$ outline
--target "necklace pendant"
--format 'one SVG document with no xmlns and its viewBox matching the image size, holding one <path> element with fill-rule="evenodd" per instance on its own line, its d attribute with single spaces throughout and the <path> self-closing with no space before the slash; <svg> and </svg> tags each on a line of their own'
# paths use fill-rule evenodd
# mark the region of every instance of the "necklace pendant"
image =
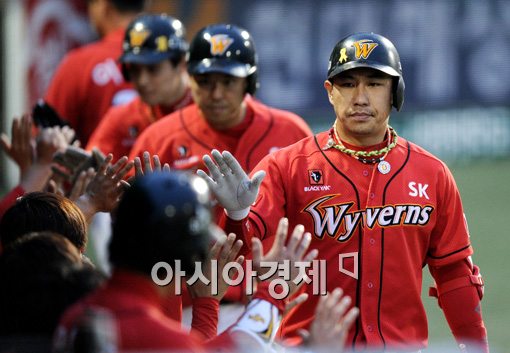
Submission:
<svg viewBox="0 0 510 353">
<path fill-rule="evenodd" d="M 391 167 L 390 163 L 384 160 L 382 160 L 378 165 L 377 167 L 378 171 L 382 174 L 387 174 L 390 172 L 391 168 Z"/>
</svg>

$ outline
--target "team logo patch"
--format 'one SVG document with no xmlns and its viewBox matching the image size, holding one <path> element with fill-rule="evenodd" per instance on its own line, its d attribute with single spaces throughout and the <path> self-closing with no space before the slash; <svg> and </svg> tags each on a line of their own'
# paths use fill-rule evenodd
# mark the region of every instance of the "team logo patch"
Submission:
<svg viewBox="0 0 510 353">
<path fill-rule="evenodd" d="M 342 48 L 340 51 L 339 61 L 341 64 L 344 63 L 348 61 L 347 50 L 346 48 Z"/>
<path fill-rule="evenodd" d="M 364 58 L 362 59 L 367 59 L 375 48 L 379 45 L 376 43 L 369 39 L 365 39 L 352 43 L 355 48 L 355 55 L 357 59 Z"/>
<path fill-rule="evenodd" d="M 211 44 L 211 46 L 210 51 L 212 55 L 223 55 L 229 47 L 233 42 L 234 41 L 232 38 L 225 34 L 218 34 L 213 36 L 208 40 Z"/>
<path fill-rule="evenodd" d="M 150 35 L 151 33 L 150 31 L 142 27 L 143 28 L 137 29 L 136 27 L 129 32 L 130 44 L 131 47 L 137 47 L 141 46 Z"/>
<path fill-rule="evenodd" d="M 310 185 L 323 185 L 323 174 L 322 170 L 315 169 L 313 170 L 309 170 L 309 181 Z"/>
<path fill-rule="evenodd" d="M 189 149 L 185 146 L 182 145 L 177 148 L 177 149 L 179 156 L 179 157 L 183 157 L 187 156 L 188 150 Z"/>
<path fill-rule="evenodd" d="M 160 52 L 167 52 L 168 50 L 168 38 L 165 36 L 163 35 L 156 38 L 157 51 Z"/>
</svg>

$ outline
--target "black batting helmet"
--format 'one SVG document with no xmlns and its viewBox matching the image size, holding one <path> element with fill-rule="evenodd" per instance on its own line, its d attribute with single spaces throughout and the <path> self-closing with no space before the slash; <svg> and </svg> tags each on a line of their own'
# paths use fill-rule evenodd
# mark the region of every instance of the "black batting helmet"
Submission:
<svg viewBox="0 0 510 353">
<path fill-rule="evenodd" d="M 169 58 L 174 63 L 179 62 L 186 54 L 189 46 L 185 39 L 185 28 L 181 21 L 165 14 L 144 14 L 137 17 L 130 23 L 125 32 L 123 43 L 123 53 L 119 60 L 122 64 L 123 72 L 126 79 L 128 79 L 125 64 L 131 63 L 148 65 L 155 64 Z"/>
<path fill-rule="evenodd" d="M 175 260 L 180 260 L 182 270 L 191 273 L 194 268 L 194 262 L 204 260 L 212 237 L 211 228 L 211 204 L 209 188 L 204 180 L 195 175 L 183 172 L 156 172 L 136 179 L 132 186 L 126 190 L 119 204 L 114 223 L 110 248 L 110 260 L 114 266 L 137 270 L 147 274 L 151 274 L 151 269 L 157 262 L 164 261 L 173 266 Z"/>
<path fill-rule="evenodd" d="M 188 63 L 188 72 L 191 74 L 202 74 L 215 72 L 222 73 L 238 77 L 247 77 L 248 81 L 247 93 L 254 94 L 258 87 L 257 66 L 258 60 L 254 43 L 252 38 L 247 30 L 231 24 L 216 24 L 202 28 L 195 36 L 191 42 Z"/>
<path fill-rule="evenodd" d="M 399 111 L 403 104 L 405 87 L 400 59 L 398 52 L 392 42 L 388 39 L 380 35 L 372 33 L 357 33 L 348 36 L 338 42 L 335 46 L 330 56 L 327 76 L 328 80 L 341 73 L 347 70 L 360 67 L 366 67 L 375 69 L 383 72 L 395 78 L 393 88 L 393 106 Z"/>
</svg>

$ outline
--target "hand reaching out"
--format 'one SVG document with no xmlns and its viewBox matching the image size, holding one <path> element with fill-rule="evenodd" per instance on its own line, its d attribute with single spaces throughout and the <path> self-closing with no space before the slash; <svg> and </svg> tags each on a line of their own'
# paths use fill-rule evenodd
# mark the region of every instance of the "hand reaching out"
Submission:
<svg viewBox="0 0 510 353">
<path fill-rule="evenodd" d="M 11 127 L 11 139 L 3 132 L 0 137 L 0 146 L 4 152 L 20 167 L 21 176 L 23 176 L 27 170 L 32 164 L 34 157 L 34 145 L 32 137 L 32 120 L 30 115 L 26 114 L 19 118 L 14 118 Z"/>
<path fill-rule="evenodd" d="M 138 177 L 155 172 L 161 172 L 159 171 L 170 172 L 170 167 L 168 163 L 165 163 L 162 168 L 158 155 L 152 155 L 152 161 L 155 167 L 152 167 L 150 154 L 147 150 L 143 154 L 143 164 L 139 157 L 134 157 L 135 176 Z"/>
<path fill-rule="evenodd" d="M 128 162 L 128 158 L 124 156 L 112 165 L 113 154 L 109 154 L 104 161 L 99 167 L 98 171 L 87 186 L 84 194 L 78 198 L 76 202 L 85 214 L 88 220 L 95 212 L 111 212 L 117 207 L 119 200 L 126 186 L 130 185 L 121 179 L 133 168 L 133 162 Z"/>
<path fill-rule="evenodd" d="M 231 153 L 227 151 L 221 153 L 214 149 L 211 153 L 213 159 L 208 155 L 203 156 L 203 160 L 210 173 L 210 177 L 202 170 L 198 170 L 197 174 L 206 180 L 210 188 L 221 205 L 226 210 L 229 217 L 236 220 L 240 220 L 247 216 L 250 206 L 256 199 L 261 183 L 265 176 L 265 171 L 258 171 L 250 179 L 239 163 Z"/>
</svg>

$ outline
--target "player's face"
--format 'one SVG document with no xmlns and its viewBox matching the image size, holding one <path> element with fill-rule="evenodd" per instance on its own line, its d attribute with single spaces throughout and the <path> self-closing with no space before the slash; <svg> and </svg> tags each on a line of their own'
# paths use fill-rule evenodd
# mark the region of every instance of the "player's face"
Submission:
<svg viewBox="0 0 510 353">
<path fill-rule="evenodd" d="M 324 86 L 328 93 L 330 103 L 333 105 L 336 115 L 336 128 L 341 139 L 354 145 L 363 146 L 375 145 L 383 141 L 388 124 L 389 116 L 391 110 L 392 90 L 392 77 L 379 71 L 368 68 L 357 68 L 346 71 L 335 77 L 330 81 L 326 79 Z"/>
<path fill-rule="evenodd" d="M 217 129 L 224 129 L 232 127 L 240 123 L 244 117 L 245 111 L 245 105 L 244 100 L 247 83 L 247 79 L 219 73 L 207 73 L 209 74 L 193 75 L 190 81 L 192 95 L 194 100 L 199 107 L 204 117 L 211 125 Z"/>
<path fill-rule="evenodd" d="M 144 102 L 152 106 L 156 105 L 171 106 L 182 97 L 186 89 L 185 80 L 183 80 L 182 75 L 185 74 L 185 63 L 183 62 L 174 67 L 170 60 L 164 60 L 158 63 L 149 65 L 135 64 L 128 64 L 127 68 L 131 82 L 133 83 L 141 98 Z"/>
</svg>

